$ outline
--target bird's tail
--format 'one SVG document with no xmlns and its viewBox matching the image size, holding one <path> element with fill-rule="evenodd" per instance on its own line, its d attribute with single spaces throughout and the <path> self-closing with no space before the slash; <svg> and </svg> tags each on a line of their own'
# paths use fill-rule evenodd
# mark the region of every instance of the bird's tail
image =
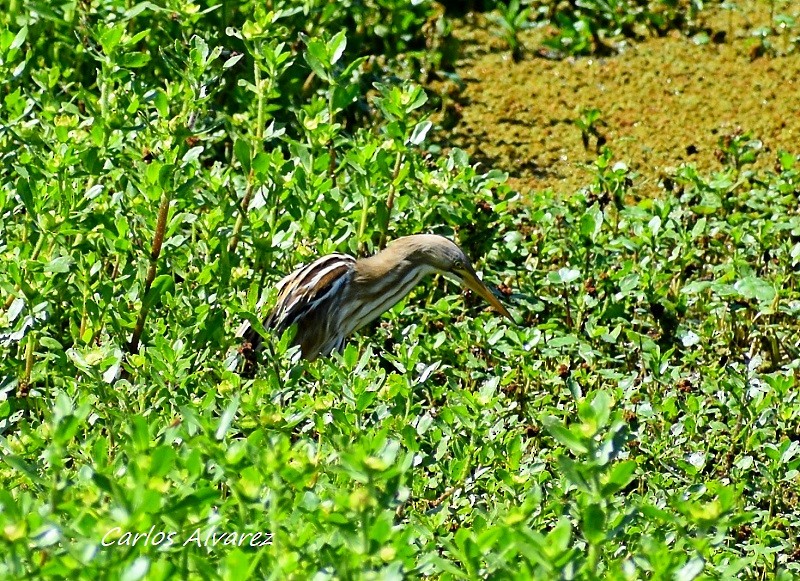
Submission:
<svg viewBox="0 0 800 581">
<path fill-rule="evenodd" d="M 258 366 L 259 354 L 263 348 L 263 338 L 253 327 L 249 321 L 245 321 L 240 326 L 235 335 L 239 341 L 238 354 L 240 356 L 237 368 L 240 374 L 246 378 L 254 378 Z M 268 326 L 269 321 L 265 321 L 265 326 Z"/>
<path fill-rule="evenodd" d="M 242 345 L 247 344 L 254 350 L 258 349 L 262 346 L 263 339 L 260 334 L 255 331 L 249 321 L 246 321 L 241 324 L 236 333 L 235 336 Z"/>
<path fill-rule="evenodd" d="M 228 369 L 236 371 L 245 378 L 253 378 L 257 369 L 261 352 L 264 347 L 264 338 L 253 326 L 249 320 L 244 320 L 235 333 L 238 344 L 235 361 Z M 275 313 L 274 308 L 262 322 L 263 329 L 272 330 L 274 325 Z M 255 306 L 254 312 L 260 315 L 268 299 L 268 295 L 264 293 Z"/>
</svg>

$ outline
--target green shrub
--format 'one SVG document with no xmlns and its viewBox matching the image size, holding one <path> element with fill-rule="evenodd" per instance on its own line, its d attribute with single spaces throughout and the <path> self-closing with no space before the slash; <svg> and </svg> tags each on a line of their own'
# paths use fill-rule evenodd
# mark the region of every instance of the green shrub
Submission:
<svg viewBox="0 0 800 581">
<path fill-rule="evenodd" d="M 688 166 L 678 169 L 671 193 L 656 201 L 632 199 L 633 173 L 603 148 L 585 190 L 565 200 L 545 191 L 518 198 L 498 170 L 479 171 L 458 148 L 436 157 L 424 149 L 431 131 L 424 90 L 403 76 L 416 25 L 431 6 L 376 3 L 134 4 L 110 1 L 73 4 L 12 2 L 0 34 L 0 251 L 4 267 L 0 272 L 0 574 L 5 577 L 240 578 L 271 575 L 276 577 L 609 578 L 793 577 L 798 518 L 793 489 L 797 478 L 798 226 L 795 208 L 800 179 L 796 156 L 782 152 L 774 172 L 755 170 L 749 161 L 761 150 L 750 137 L 722 143 L 721 171 L 705 176 Z M 420 231 L 438 231 L 461 243 L 489 284 L 502 288 L 519 325 L 510 326 L 440 279 L 428 281 L 337 355 L 311 364 L 292 360 L 287 337 L 270 343 L 270 358 L 252 381 L 230 372 L 238 323 L 264 314 L 257 307 L 283 273 L 323 252 L 372 253 L 388 238 Z"/>
</svg>

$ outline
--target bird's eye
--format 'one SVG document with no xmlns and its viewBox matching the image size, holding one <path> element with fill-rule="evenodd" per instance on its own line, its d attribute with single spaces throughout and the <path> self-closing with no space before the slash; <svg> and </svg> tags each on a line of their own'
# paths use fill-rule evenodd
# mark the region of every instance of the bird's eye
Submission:
<svg viewBox="0 0 800 581">
<path fill-rule="evenodd" d="M 463 268 L 463 264 L 461 260 L 455 260 L 453 263 L 452 269 L 455 270 L 462 270 Z"/>
</svg>

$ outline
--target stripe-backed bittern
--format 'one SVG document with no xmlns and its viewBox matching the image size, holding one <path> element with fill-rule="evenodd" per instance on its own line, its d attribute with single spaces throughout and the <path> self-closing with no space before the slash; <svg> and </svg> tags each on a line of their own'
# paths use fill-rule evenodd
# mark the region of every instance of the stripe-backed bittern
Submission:
<svg viewBox="0 0 800 581">
<path fill-rule="evenodd" d="M 482 297 L 506 318 L 513 320 L 507 310 L 482 282 L 462 250 L 450 240 L 437 235 L 420 234 L 400 238 L 393 241 L 382 251 L 371 257 L 358 259 L 342 254 L 327 255 L 297 269 L 279 282 L 277 303 L 263 325 L 281 334 L 293 324 L 298 325 L 294 343 L 301 347 L 302 356 L 309 361 L 343 348 L 346 340 L 354 332 L 379 316 L 405 297 L 425 275 L 437 273 L 464 285 Z M 244 339 L 243 352 L 259 349 L 261 338 L 246 322 L 237 334 Z"/>
</svg>

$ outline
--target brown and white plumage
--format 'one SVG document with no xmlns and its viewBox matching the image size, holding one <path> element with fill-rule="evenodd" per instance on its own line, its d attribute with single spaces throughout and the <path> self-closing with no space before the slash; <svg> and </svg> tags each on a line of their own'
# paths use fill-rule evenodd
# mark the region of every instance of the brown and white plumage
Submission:
<svg viewBox="0 0 800 581">
<path fill-rule="evenodd" d="M 428 274 L 438 273 L 464 284 L 484 298 L 504 316 L 511 320 L 510 314 L 480 280 L 462 250 L 451 241 L 441 236 L 420 234 L 396 239 L 386 249 L 371 257 L 358 259 L 342 254 L 327 255 L 297 269 L 279 282 L 277 303 L 265 322 L 265 326 L 280 335 L 293 324 L 298 325 L 294 342 L 301 347 L 302 356 L 309 361 L 343 348 L 346 340 L 351 334 L 388 310 L 403 298 Z M 246 323 L 238 334 L 252 350 L 258 349 L 262 338 Z"/>
</svg>

